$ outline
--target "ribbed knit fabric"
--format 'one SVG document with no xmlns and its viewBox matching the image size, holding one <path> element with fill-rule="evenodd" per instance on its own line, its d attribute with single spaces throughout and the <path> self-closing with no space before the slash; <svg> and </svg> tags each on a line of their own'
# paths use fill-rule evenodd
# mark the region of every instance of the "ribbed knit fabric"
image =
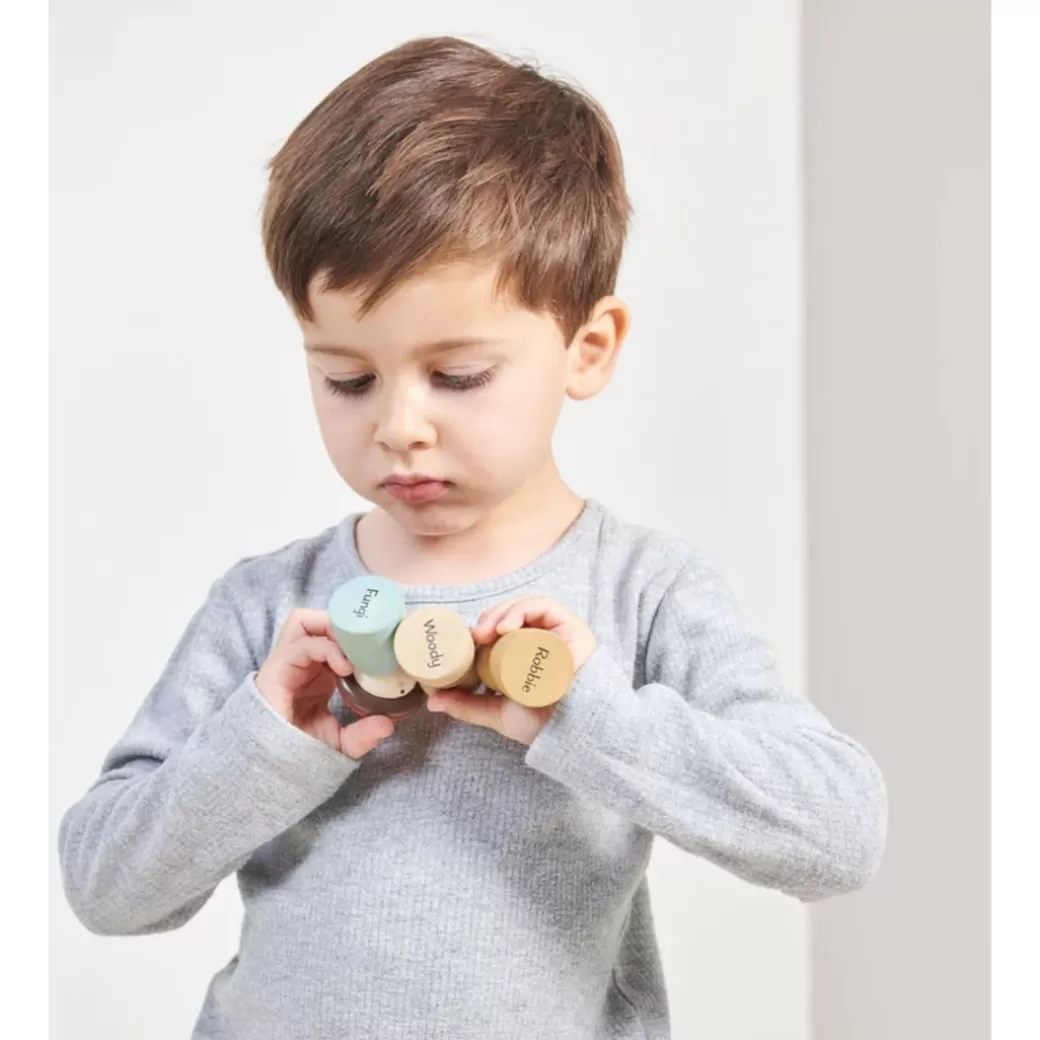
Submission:
<svg viewBox="0 0 1040 1040">
<path fill-rule="evenodd" d="M 241 560 L 214 584 L 125 734 L 107 755 L 99 779 L 62 820 L 59 842 L 64 888 L 85 926 L 99 933 L 130 935 L 174 929 L 198 912 L 220 881 L 236 872 L 246 910 L 239 953 L 211 982 L 194 1034 L 195 1040 L 622 1040 L 669 1037 L 667 1001 L 645 874 L 655 834 L 744 878 L 808 901 L 855 889 L 873 876 L 885 842 L 887 810 L 884 784 L 872 757 L 778 679 L 769 645 L 744 623 L 723 580 L 702 554 L 676 539 L 624 522 L 592 500 L 554 548 L 512 574 L 466 586 L 406 587 L 408 604 L 449 604 L 472 624 L 487 606 L 525 593 L 552 596 L 588 621 L 600 644 L 530 749 L 493 732 L 421 710 L 360 762 L 346 757 L 280 719 L 255 689 L 255 676 L 289 611 L 298 606 L 323 609 L 336 586 L 364 571 L 353 540 L 358 515 L 270 554 Z"/>
</svg>

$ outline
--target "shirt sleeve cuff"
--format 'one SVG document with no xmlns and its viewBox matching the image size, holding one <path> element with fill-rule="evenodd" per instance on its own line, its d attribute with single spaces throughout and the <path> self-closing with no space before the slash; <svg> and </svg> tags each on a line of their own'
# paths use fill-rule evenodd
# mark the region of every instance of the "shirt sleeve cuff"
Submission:
<svg viewBox="0 0 1040 1040">
<path fill-rule="evenodd" d="M 603 766 L 605 758 L 620 762 L 630 757 L 631 741 L 625 735 L 631 733 L 631 720 L 625 721 L 637 708 L 631 677 L 606 647 L 600 644 L 577 673 L 567 694 L 561 699 L 547 722 L 530 746 L 525 757 L 526 764 L 564 783 L 579 787 L 594 781 L 597 759 Z"/>
<path fill-rule="evenodd" d="M 240 774 L 236 779 L 247 789 L 278 804 L 300 803 L 310 806 L 330 797 L 358 767 L 360 763 L 301 730 L 280 716 L 257 689 L 255 672 L 250 674 L 229 698 L 222 709 L 219 736 L 214 733 L 214 739 L 225 746 L 226 762 L 229 769 Z"/>
</svg>

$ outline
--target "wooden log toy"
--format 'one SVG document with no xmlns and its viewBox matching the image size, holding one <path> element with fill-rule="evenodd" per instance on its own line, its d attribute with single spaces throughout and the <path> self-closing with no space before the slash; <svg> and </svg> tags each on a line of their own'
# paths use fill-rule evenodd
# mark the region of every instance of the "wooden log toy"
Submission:
<svg viewBox="0 0 1040 1040">
<path fill-rule="evenodd" d="M 519 703 L 532 708 L 543 707 L 556 703 L 567 693 L 575 674 L 573 658 L 565 642 L 553 633 L 534 628 L 522 628 L 504 634 L 491 644 L 482 646 L 477 651 L 475 664 L 478 675 L 486 686 Z"/>
<path fill-rule="evenodd" d="M 393 648 L 394 634 L 406 614 L 404 594 L 395 583 L 377 576 L 363 576 L 347 582 L 336 589 L 329 601 L 328 613 L 337 642 L 356 671 L 350 676 L 337 678 L 338 691 L 346 706 L 362 717 L 374 714 L 385 715 L 396 721 L 425 705 L 426 696 L 415 680 L 400 669 Z"/>
<path fill-rule="evenodd" d="M 474 667 L 476 649 L 470 629 L 460 615 L 444 607 L 429 606 L 413 611 L 398 626 L 394 639 L 394 651 L 401 669 L 419 683 L 428 694 L 441 689 L 458 688 L 472 691 L 479 687 L 481 681 Z"/>
<path fill-rule="evenodd" d="M 461 616 L 447 608 L 427 605 L 407 613 L 403 590 L 392 581 L 376 576 L 361 576 L 335 589 L 327 609 L 336 639 L 356 671 L 349 677 L 337 677 L 338 690 L 346 706 L 359 715 L 383 714 L 397 721 L 424 705 L 427 694 L 450 688 L 497 693 L 531 708 L 545 707 L 562 699 L 576 674 L 573 659 L 565 642 L 553 633 L 529 627 L 506 633 L 491 644 L 476 648 L 470 628 Z"/>
</svg>

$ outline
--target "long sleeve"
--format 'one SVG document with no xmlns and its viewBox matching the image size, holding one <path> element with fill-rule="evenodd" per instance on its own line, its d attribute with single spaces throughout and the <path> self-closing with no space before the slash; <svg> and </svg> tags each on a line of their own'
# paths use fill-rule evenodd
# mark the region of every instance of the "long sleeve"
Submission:
<svg viewBox="0 0 1040 1040">
<path fill-rule="evenodd" d="M 125 734 L 106 756 L 100 775 L 81 800 L 66 811 L 59 829 L 59 854 L 64 890 L 74 912 L 89 929 L 100 934 L 131 934 L 167 930 L 183 924 L 201 908 L 221 880 L 238 869 L 256 849 L 305 817 L 336 791 L 359 764 L 279 718 L 255 687 L 256 661 L 245 624 L 226 591 L 227 576 L 213 585 Z"/>
<path fill-rule="evenodd" d="M 746 626 L 722 577 L 698 554 L 692 554 L 661 598 L 645 641 L 644 684 L 634 689 L 632 675 L 608 645 L 599 645 L 526 754 L 527 764 L 647 829 L 750 882 L 783 891 L 806 902 L 863 887 L 877 870 L 887 834 L 887 795 L 877 764 L 858 743 L 836 731 L 824 716 L 805 699 L 787 690 L 777 678 L 773 649 Z"/>
</svg>

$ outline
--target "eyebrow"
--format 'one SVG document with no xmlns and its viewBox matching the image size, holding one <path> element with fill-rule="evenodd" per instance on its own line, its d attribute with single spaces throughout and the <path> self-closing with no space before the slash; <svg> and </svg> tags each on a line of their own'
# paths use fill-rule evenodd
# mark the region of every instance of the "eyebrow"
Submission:
<svg viewBox="0 0 1040 1040">
<path fill-rule="evenodd" d="M 500 345 L 504 340 L 488 337 L 450 337 L 421 345 L 414 350 L 416 354 L 425 355 L 450 351 L 475 346 Z M 334 344 L 310 343 L 304 341 L 304 350 L 310 353 L 323 353 L 365 359 L 367 355 L 363 350 L 350 346 Z"/>
</svg>

